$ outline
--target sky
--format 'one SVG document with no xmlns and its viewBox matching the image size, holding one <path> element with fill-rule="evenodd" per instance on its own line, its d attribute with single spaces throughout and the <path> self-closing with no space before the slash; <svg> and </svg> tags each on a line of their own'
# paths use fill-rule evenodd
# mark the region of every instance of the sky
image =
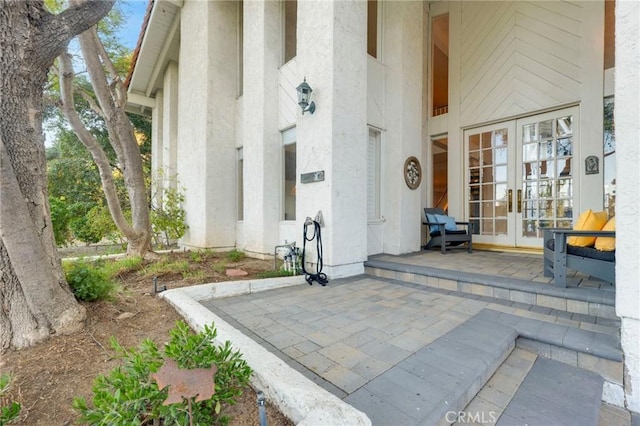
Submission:
<svg viewBox="0 0 640 426">
<path fill-rule="evenodd" d="M 119 37 L 122 44 L 132 50 L 135 49 L 141 28 L 148 2 L 148 0 L 121 0 L 122 8 L 125 19 L 125 23 L 119 33 Z"/>
</svg>

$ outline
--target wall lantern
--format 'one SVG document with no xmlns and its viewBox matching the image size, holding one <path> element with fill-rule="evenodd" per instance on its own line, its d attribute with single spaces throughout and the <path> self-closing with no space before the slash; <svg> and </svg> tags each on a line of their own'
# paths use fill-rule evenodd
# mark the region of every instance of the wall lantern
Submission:
<svg viewBox="0 0 640 426">
<path fill-rule="evenodd" d="M 315 110 L 315 104 L 313 101 L 309 102 L 311 97 L 312 89 L 308 84 L 305 77 L 303 82 L 296 88 L 298 97 L 298 105 L 301 107 L 303 116 L 305 112 L 309 112 L 313 114 Z"/>
</svg>

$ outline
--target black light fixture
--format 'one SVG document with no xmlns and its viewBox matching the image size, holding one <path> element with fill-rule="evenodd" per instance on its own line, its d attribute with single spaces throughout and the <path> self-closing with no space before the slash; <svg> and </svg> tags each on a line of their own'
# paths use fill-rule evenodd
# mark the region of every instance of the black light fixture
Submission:
<svg viewBox="0 0 640 426">
<path fill-rule="evenodd" d="M 298 97 L 298 105 L 301 107 L 303 116 L 305 112 L 309 112 L 313 114 L 315 110 L 315 104 L 313 101 L 309 102 L 311 98 L 312 88 L 308 84 L 305 77 L 303 82 L 296 88 Z"/>
</svg>

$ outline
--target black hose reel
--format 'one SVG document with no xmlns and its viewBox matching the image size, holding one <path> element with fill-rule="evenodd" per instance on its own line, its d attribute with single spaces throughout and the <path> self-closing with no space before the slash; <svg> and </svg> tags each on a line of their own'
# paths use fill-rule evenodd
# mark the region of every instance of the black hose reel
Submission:
<svg viewBox="0 0 640 426">
<path fill-rule="evenodd" d="M 312 285 L 314 280 L 320 284 L 325 287 L 328 282 L 327 274 L 322 273 L 323 263 L 323 256 L 321 234 L 321 228 L 323 225 L 322 215 L 320 211 L 314 221 L 308 216 L 304 222 L 303 233 L 302 268 L 305 278 L 309 285 Z M 311 243 L 315 240 L 317 259 L 315 274 L 314 272 L 307 271 L 305 264 L 306 264 L 306 258 L 307 242 Z M 309 228 L 313 228 L 313 232 L 311 235 Z"/>
</svg>

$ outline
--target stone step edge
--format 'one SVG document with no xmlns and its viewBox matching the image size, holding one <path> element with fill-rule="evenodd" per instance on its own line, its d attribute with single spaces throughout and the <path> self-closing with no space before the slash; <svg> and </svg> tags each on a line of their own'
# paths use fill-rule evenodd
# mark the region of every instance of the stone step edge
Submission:
<svg viewBox="0 0 640 426">
<path fill-rule="evenodd" d="M 622 367 L 622 352 L 612 336 L 522 317 L 485 308 L 462 324 L 430 344 L 430 350 L 438 350 L 438 345 L 444 344 L 476 347 L 468 342 L 475 341 L 475 345 L 486 343 L 482 351 L 468 351 L 471 357 L 483 356 L 484 370 L 478 371 L 473 379 L 463 380 L 461 384 L 438 409 L 434 410 L 426 417 L 422 419 L 422 424 L 442 424 L 447 413 L 463 411 L 498 369 L 521 340 L 519 347 L 530 351 L 534 346 L 521 343 L 526 341 L 557 346 L 560 349 L 583 354 L 583 365 L 574 366 L 602 375 L 605 382 L 602 400 L 618 406 L 624 406 L 624 401 L 619 405 L 619 394 L 624 395 L 621 386 L 610 381 L 619 379 L 604 376 L 603 371 L 599 371 L 603 366 L 602 362 L 606 363 L 608 368 L 616 370 L 615 374 L 621 381 Z M 500 331 L 504 337 L 491 339 L 483 335 L 486 330 Z M 595 342 L 590 347 L 583 342 Z M 538 350 L 532 350 L 537 354 L 543 356 Z M 606 360 L 598 363 L 594 359 Z M 450 374 L 445 367 L 441 368 Z M 592 362 L 592 366 L 587 365 Z"/>
<path fill-rule="evenodd" d="M 516 347 L 532 352 L 540 356 L 547 358 L 596 373 L 603 377 L 604 381 L 602 396 L 602 401 L 621 408 L 625 408 L 625 399 L 623 385 L 623 353 L 620 346 L 619 340 L 612 336 L 604 334 L 522 317 L 485 308 L 481 313 L 486 318 L 492 318 L 497 322 L 513 326 L 517 331 Z"/>
<path fill-rule="evenodd" d="M 615 312 L 615 294 L 607 294 L 612 292 L 608 292 L 591 289 L 560 289 L 553 286 L 540 286 L 532 291 L 530 282 L 511 278 L 489 276 L 477 274 L 462 273 L 453 271 L 422 267 L 413 265 L 402 265 L 389 262 L 377 261 L 367 261 L 365 265 L 365 273 L 371 276 L 393 279 L 406 282 L 470 294 L 481 295 L 509 301 L 518 302 L 576 313 L 611 319 L 617 319 Z M 443 283 L 433 283 L 432 278 L 446 281 Z"/>
<path fill-rule="evenodd" d="M 465 322 L 434 341 L 421 351 L 426 351 L 426 358 L 442 359 L 442 354 L 448 354 L 450 362 L 428 364 L 459 380 L 458 386 L 443 396 L 440 400 L 435 402 L 431 411 L 422 418 L 420 424 L 438 425 L 449 412 L 459 412 L 463 410 L 488 381 L 511 353 L 515 346 L 517 331 L 512 326 L 499 324 L 492 320 L 488 321 L 480 314 L 476 314 Z M 475 367 L 466 371 L 460 369 L 461 365 Z M 487 329 L 492 335 L 487 337 Z"/>
<path fill-rule="evenodd" d="M 369 267 L 390 270 L 403 273 L 423 275 L 452 280 L 460 282 L 473 283 L 512 290 L 531 292 L 531 282 L 526 280 L 515 278 L 457 271 L 417 265 L 405 264 L 372 259 L 364 263 L 365 268 Z M 581 289 L 569 287 L 564 288 L 541 284 L 540 288 L 536 288 L 538 294 L 540 294 L 614 306 L 615 304 L 615 296 L 614 292 L 587 288 Z"/>
</svg>

